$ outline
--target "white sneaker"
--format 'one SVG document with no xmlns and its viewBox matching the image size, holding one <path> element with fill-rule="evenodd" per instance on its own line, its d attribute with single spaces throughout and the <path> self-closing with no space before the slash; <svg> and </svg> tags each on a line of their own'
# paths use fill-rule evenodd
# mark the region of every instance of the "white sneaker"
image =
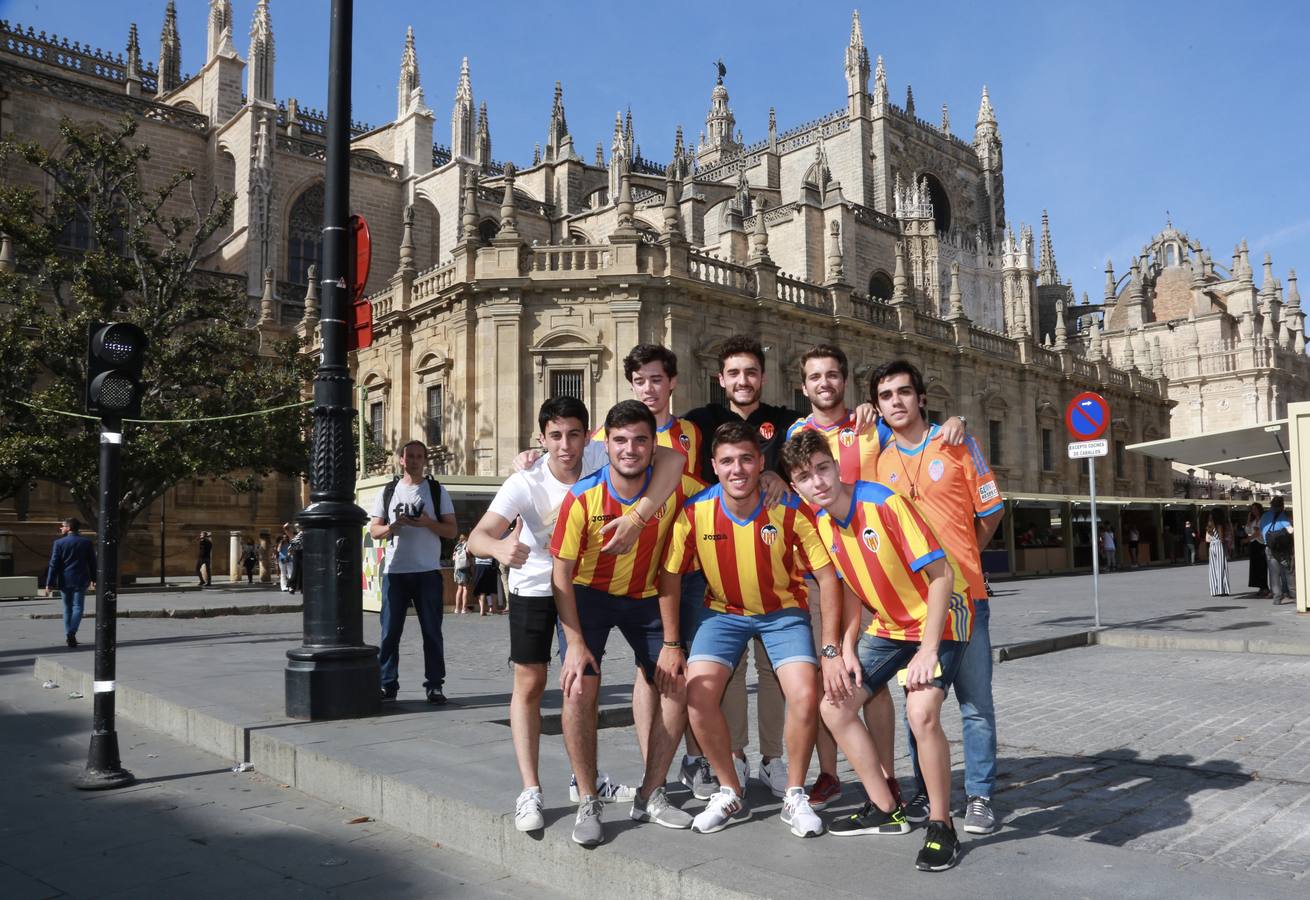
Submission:
<svg viewBox="0 0 1310 900">
<path fill-rule="evenodd" d="M 750 815 L 749 810 L 742 799 L 728 787 L 720 787 L 719 791 L 711 797 L 705 809 L 695 816 L 691 826 L 693 831 L 706 834 L 720 831 L 732 822 L 749 820 Z"/>
<path fill-rule="evenodd" d="M 787 789 L 784 801 L 781 817 L 783 824 L 788 825 L 793 834 L 802 838 L 822 835 L 825 829 L 823 822 L 810 805 L 808 797 L 800 787 Z"/>
<path fill-rule="evenodd" d="M 545 827 L 543 812 L 543 798 L 539 789 L 530 788 L 523 791 L 516 800 L 515 821 L 515 826 L 518 831 L 525 832 L 538 831 Z"/>
<path fill-rule="evenodd" d="M 632 802 L 636 795 L 636 787 L 611 782 L 610 777 L 604 773 L 598 773 L 595 796 L 603 802 Z M 576 775 L 571 775 L 569 788 L 570 800 L 575 803 L 580 802 Z"/>
<path fill-rule="evenodd" d="M 782 799 L 788 794 L 788 775 L 786 762 L 783 758 L 779 757 L 762 763 L 759 769 L 759 777 L 777 798 Z"/>
</svg>

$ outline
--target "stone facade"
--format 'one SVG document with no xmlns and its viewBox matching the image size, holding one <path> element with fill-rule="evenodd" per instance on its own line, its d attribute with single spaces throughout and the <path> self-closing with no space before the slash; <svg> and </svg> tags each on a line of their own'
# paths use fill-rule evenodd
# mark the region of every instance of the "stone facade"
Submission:
<svg viewBox="0 0 1310 900">
<path fill-rule="evenodd" d="M 611 142 L 584 160 L 567 125 L 563 88 L 557 83 L 544 142 L 521 167 L 492 159 L 489 110 L 475 98 L 476 68 L 465 59 L 455 83 L 448 144 L 436 142 L 437 116 L 426 100 L 412 31 L 401 41 L 396 118 L 379 127 L 353 123 L 351 208 L 368 218 L 374 258 L 367 289 L 374 306 L 376 343 L 354 357 L 357 379 L 370 389 L 363 413 L 382 446 L 427 435 L 445 472 L 473 475 L 504 474 L 514 453 L 533 441 L 535 409 L 552 391 L 578 392 L 597 414 L 628 393 L 619 362 L 638 341 L 666 342 L 683 360 L 677 407 L 695 406 L 715 396 L 716 348 L 734 332 L 754 333 L 769 347 L 767 401 L 796 405 L 799 354 L 817 340 L 840 343 L 857 366 L 849 400 L 863 400 L 871 367 L 895 355 L 909 356 L 925 367 L 933 412 L 966 415 L 1008 492 L 1085 492 L 1084 468 L 1065 459 L 1062 411 L 1074 393 L 1093 388 L 1108 395 L 1126 440 L 1167 436 L 1173 361 L 1133 363 L 1104 342 L 1098 354 L 1066 313 L 1067 288 L 1043 275 L 1049 240 L 1035 265 L 1033 231 L 1006 219 L 1002 144 L 995 111 L 985 86 L 969 139 L 952 133 L 946 108 L 936 123 L 917 116 L 911 90 L 903 106 L 892 103 L 881 57 L 872 66 L 856 13 L 843 59 L 831 61 L 846 85 L 840 107 L 781 131 L 772 112 L 763 138 L 749 144 L 736 126 L 723 65 L 710 94 L 704 130 L 692 145 L 677 130 L 669 162 L 656 164 L 641 154 L 631 111 L 617 117 Z M 158 70 L 142 60 L 134 25 L 125 58 L 0 22 L 0 133 L 53 142 L 60 115 L 105 123 L 133 114 L 152 149 L 149 177 L 193 166 L 202 190 L 237 196 L 233 227 L 213 241 L 205 267 L 244 282 L 268 337 L 297 330 L 313 348 L 319 311 L 309 275 L 319 256 L 324 115 L 276 94 L 274 21 L 268 0 L 257 4 L 245 59 L 236 52 L 230 2 L 212 0 L 204 65 L 184 77 L 172 3 L 165 17 Z M 296 486 L 277 487 L 268 512 L 181 515 L 214 531 L 283 519 L 296 508 Z M 1118 494 L 1164 495 L 1169 478 L 1132 458 L 1116 468 L 1112 457 L 1103 476 Z M 32 179 L 32 173 L 14 169 L 5 178 Z"/>
</svg>

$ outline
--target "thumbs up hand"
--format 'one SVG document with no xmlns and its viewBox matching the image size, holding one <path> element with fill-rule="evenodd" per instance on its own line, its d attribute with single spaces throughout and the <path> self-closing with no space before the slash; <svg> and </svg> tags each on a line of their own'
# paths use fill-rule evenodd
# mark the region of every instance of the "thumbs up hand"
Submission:
<svg viewBox="0 0 1310 900">
<path fill-rule="evenodd" d="M 526 562 L 530 552 L 528 546 L 521 542 L 521 537 L 524 527 L 524 520 L 519 517 L 512 532 L 503 538 L 496 542 L 494 556 L 501 563 L 511 568 L 521 568 Z"/>
</svg>

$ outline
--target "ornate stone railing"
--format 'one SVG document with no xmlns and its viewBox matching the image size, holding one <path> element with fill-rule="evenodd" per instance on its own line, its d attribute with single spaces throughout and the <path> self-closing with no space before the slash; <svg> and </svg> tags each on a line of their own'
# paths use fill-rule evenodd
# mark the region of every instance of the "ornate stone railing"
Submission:
<svg viewBox="0 0 1310 900">
<path fill-rule="evenodd" d="M 898 220 L 893 216 L 883 213 L 864 205 L 851 202 L 846 204 L 857 222 L 894 234 L 900 235 L 900 226 Z"/>
<path fill-rule="evenodd" d="M 920 313 L 917 317 L 916 326 L 918 333 L 932 340 L 950 344 L 955 344 L 955 330 L 951 323 L 932 315 Z"/>
<path fill-rule="evenodd" d="M 547 218 L 554 216 L 554 206 L 540 202 L 516 190 L 514 197 L 516 209 L 532 213 Z M 479 185 L 477 189 L 477 197 L 482 200 L 495 205 L 498 210 L 504 196 L 503 186 L 485 186 Z"/>
<path fill-rule="evenodd" d="M 1011 339 L 1003 335 L 973 326 L 970 333 L 970 346 L 985 353 L 1007 360 L 1018 360 L 1018 349 L 1016 343 Z"/>
<path fill-rule="evenodd" d="M 1127 373 L 1115 368 L 1111 367 L 1107 369 L 1108 376 L 1107 383 L 1113 386 L 1122 387 L 1129 387 L 1129 379 Z"/>
<path fill-rule="evenodd" d="M 862 295 L 852 295 L 852 304 L 856 317 L 879 327 L 895 329 L 898 323 L 897 317 L 894 309 L 889 305 Z"/>
<path fill-rule="evenodd" d="M 1074 374 L 1080 378 L 1094 381 L 1098 379 L 1099 375 L 1097 367 L 1095 363 L 1082 357 L 1074 356 Z"/>
<path fill-rule="evenodd" d="M 630 171 L 635 174 L 643 174 L 660 176 L 664 176 L 666 172 L 666 166 L 654 161 L 638 156 L 630 162 Z"/>
<path fill-rule="evenodd" d="M 416 304 L 425 302 L 454 284 L 457 273 L 454 261 L 427 269 L 417 275 L 412 290 L 412 302 Z"/>
<path fill-rule="evenodd" d="M 1033 362 L 1040 366 L 1058 371 L 1062 368 L 1060 353 L 1055 350 L 1040 346 L 1034 346 Z"/>
<path fill-rule="evenodd" d="M 434 167 L 439 167 L 451 162 L 452 158 L 451 150 L 446 146 L 434 143 L 432 150 L 432 162 Z"/>
<path fill-rule="evenodd" d="M 121 90 L 89 84 L 6 62 L 0 56 L 0 85 L 22 87 L 101 109 L 137 116 L 159 123 L 204 132 L 209 129 L 209 119 L 204 115 L 139 97 L 131 97 Z"/>
<path fill-rule="evenodd" d="M 693 279 L 706 283 L 739 291 L 753 295 L 755 291 L 755 279 L 751 270 L 743 266 L 718 259 L 696 251 L 690 251 L 688 255 L 688 272 Z"/>
<path fill-rule="evenodd" d="M 323 111 L 308 107 L 298 107 L 297 123 L 303 134 L 309 134 L 320 137 L 324 137 L 326 130 L 327 116 Z M 373 130 L 373 126 L 367 123 L 352 120 L 350 130 L 352 136 L 361 135 Z M 285 127 L 287 123 L 285 101 L 278 101 L 277 125 Z M 243 103 L 247 100 L 243 94 Z"/>
<path fill-rule="evenodd" d="M 372 312 L 374 320 L 379 320 L 390 314 L 394 308 L 394 303 L 395 295 L 389 288 L 369 298 L 370 303 L 372 307 Z"/>
<path fill-rule="evenodd" d="M 533 274 L 552 273 L 570 273 L 596 271 L 602 271 L 611 267 L 613 263 L 613 249 L 606 245 L 569 245 L 561 246 L 532 246 L 530 256 L 529 269 Z"/>
<path fill-rule="evenodd" d="M 779 274 L 777 278 L 777 296 L 780 301 L 831 314 L 833 310 L 832 300 L 827 290 L 820 286 Z"/>
<path fill-rule="evenodd" d="M 315 160 L 326 161 L 326 148 L 324 144 L 302 138 L 295 138 L 280 133 L 276 138 L 277 149 Z M 351 164 L 354 169 L 394 179 L 400 179 L 403 171 L 400 165 L 383 160 L 369 154 L 356 152 L 351 154 Z"/>
<path fill-rule="evenodd" d="M 52 34 L 15 24 L 11 25 L 7 20 L 0 20 L 0 50 L 11 54 L 100 79 L 121 86 L 126 84 L 126 61 L 123 55 L 95 48 Z M 140 71 L 143 92 L 154 94 L 157 89 L 157 73 L 153 64 L 143 60 Z"/>
</svg>

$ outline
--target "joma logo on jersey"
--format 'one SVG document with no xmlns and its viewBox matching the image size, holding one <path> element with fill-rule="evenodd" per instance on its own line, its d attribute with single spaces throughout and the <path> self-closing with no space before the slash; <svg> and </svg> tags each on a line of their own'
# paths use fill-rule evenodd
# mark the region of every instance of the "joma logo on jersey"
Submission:
<svg viewBox="0 0 1310 900">
<path fill-rule="evenodd" d="M 702 541 L 723 541 L 728 539 L 728 535 L 720 533 L 715 533 L 711 534 L 702 534 Z"/>
<path fill-rule="evenodd" d="M 880 539 L 878 534 L 872 527 L 866 527 L 861 534 L 862 541 L 866 547 L 870 552 L 877 553 L 880 545 Z"/>
<path fill-rule="evenodd" d="M 777 540 L 779 532 L 777 528 L 771 524 L 765 524 L 760 531 L 760 538 L 766 546 L 772 546 Z"/>
<path fill-rule="evenodd" d="M 839 433 L 838 437 L 840 444 L 844 447 L 850 447 L 856 442 L 856 432 L 850 428 L 843 428 Z"/>
<path fill-rule="evenodd" d="M 617 515 L 608 513 L 594 514 L 590 518 L 590 522 L 595 523 L 606 523 L 618 517 Z"/>
</svg>

